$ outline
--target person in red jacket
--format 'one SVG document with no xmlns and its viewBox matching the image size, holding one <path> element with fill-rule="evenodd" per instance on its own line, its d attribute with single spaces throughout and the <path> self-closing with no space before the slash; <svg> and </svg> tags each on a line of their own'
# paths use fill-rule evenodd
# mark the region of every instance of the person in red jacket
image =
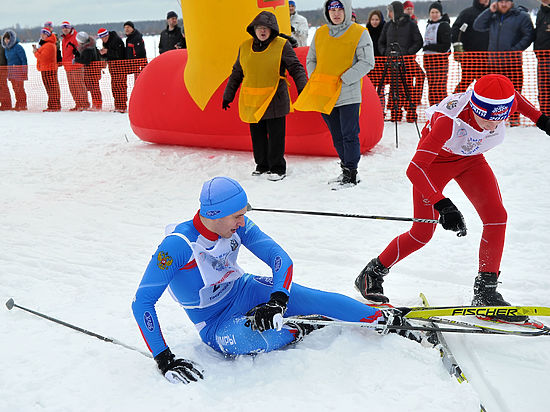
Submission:
<svg viewBox="0 0 550 412">
<path fill-rule="evenodd" d="M 82 64 L 75 63 L 74 60 L 78 53 L 78 43 L 76 39 L 77 32 L 69 22 L 65 21 L 61 24 L 63 36 L 62 47 L 62 63 L 66 72 L 69 88 L 76 106 L 70 110 L 75 111 L 87 110 L 90 106 L 84 80 L 84 68 Z"/>
<path fill-rule="evenodd" d="M 466 236 L 467 230 L 463 216 L 451 200 L 442 193 L 448 181 L 455 180 L 473 205 L 484 224 L 479 253 L 479 273 L 475 279 L 472 306 L 502 306 L 509 305 L 496 290 L 504 244 L 507 214 L 502 202 L 497 180 L 483 153 L 503 142 L 505 133 L 505 120 L 516 111 L 532 120 L 541 129 L 550 135 L 550 120 L 515 90 L 513 84 L 507 77 L 496 74 L 482 76 L 475 84 L 474 89 L 461 94 L 453 94 L 426 111 L 429 120 L 424 128 L 415 154 L 407 170 L 407 176 L 413 184 L 414 217 L 425 219 L 438 219 L 444 229 L 458 232 L 457 236 Z M 414 223 L 411 229 L 392 240 L 383 252 L 367 264 L 355 281 L 356 287 L 366 299 L 380 303 L 390 301 L 383 293 L 382 283 L 390 268 L 405 257 L 427 244 L 433 236 L 437 224 Z M 527 317 L 515 316 L 498 316 L 502 320 L 518 322 L 524 321 Z"/>
<path fill-rule="evenodd" d="M 48 96 L 48 103 L 47 108 L 43 111 L 60 111 L 61 107 L 60 100 L 60 89 L 57 74 L 57 57 L 56 36 L 49 27 L 44 27 L 41 31 L 40 35 L 42 42 L 42 46 L 38 49 L 36 45 L 33 45 L 33 51 L 37 61 L 37 70 L 41 72 L 42 80 Z"/>
</svg>

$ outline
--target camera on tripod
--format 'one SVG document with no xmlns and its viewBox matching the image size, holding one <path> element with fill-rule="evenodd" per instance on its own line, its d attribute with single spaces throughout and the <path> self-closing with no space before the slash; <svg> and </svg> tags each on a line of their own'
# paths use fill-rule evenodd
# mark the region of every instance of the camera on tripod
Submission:
<svg viewBox="0 0 550 412">
<path fill-rule="evenodd" d="M 393 42 L 389 44 L 389 56 L 392 57 L 398 57 L 402 54 L 400 45 L 396 42 Z"/>
</svg>

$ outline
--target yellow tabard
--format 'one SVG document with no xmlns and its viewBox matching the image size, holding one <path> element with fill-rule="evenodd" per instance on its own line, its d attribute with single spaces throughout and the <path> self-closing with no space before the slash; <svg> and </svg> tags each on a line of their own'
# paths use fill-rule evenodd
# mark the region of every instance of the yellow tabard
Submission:
<svg viewBox="0 0 550 412">
<path fill-rule="evenodd" d="M 341 75 L 352 66 L 356 49 L 362 35 L 366 28 L 358 24 L 352 24 L 342 36 L 336 38 L 329 35 L 329 28 L 326 24 L 317 30 L 315 40 L 315 47 L 317 58 L 316 68 L 310 77 L 306 86 L 292 107 L 301 111 L 315 111 L 330 114 L 340 95 L 342 84 Z"/>
<path fill-rule="evenodd" d="M 280 76 L 280 69 L 282 53 L 286 40 L 278 37 L 272 40 L 267 48 L 261 52 L 255 52 L 252 50 L 253 38 L 242 43 L 240 47 L 240 63 L 244 73 L 244 77 L 240 92 L 239 101 L 239 114 L 242 121 L 248 123 L 256 123 L 260 121 L 277 91 L 280 79 L 285 77 Z"/>
</svg>

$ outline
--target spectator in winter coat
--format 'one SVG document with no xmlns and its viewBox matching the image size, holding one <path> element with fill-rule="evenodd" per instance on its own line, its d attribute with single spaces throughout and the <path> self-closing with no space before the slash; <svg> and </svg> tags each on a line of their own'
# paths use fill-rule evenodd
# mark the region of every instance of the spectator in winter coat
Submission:
<svg viewBox="0 0 550 412">
<path fill-rule="evenodd" d="M 181 29 L 178 25 L 178 15 L 173 11 L 167 12 L 167 25 L 166 29 L 161 32 L 159 44 L 159 53 L 161 54 L 167 51 L 178 49 L 183 49 L 187 48 L 186 39 Z"/>
<path fill-rule="evenodd" d="M 297 110 L 320 112 L 332 136 L 334 146 L 340 159 L 342 174 L 330 182 L 335 184 L 333 190 L 355 186 L 359 181 L 357 174 L 358 164 L 361 156 L 359 137 L 359 116 L 362 99 L 361 90 L 361 80 L 375 65 L 372 41 L 365 27 L 351 22 L 352 5 L 350 0 L 326 0 L 323 5 L 323 15 L 327 23 L 316 31 L 306 59 L 307 68 L 310 78 L 306 87 L 294 105 Z"/>
<path fill-rule="evenodd" d="M 77 32 L 69 22 L 65 21 L 61 24 L 63 36 L 62 47 L 62 62 L 66 72 L 69 89 L 76 105 L 70 110 L 75 111 L 87 110 L 90 106 L 84 81 L 84 70 L 82 65 L 74 62 L 74 60 L 78 53 L 78 45 L 76 39 Z"/>
<path fill-rule="evenodd" d="M 476 18 L 473 29 L 489 32 L 489 44 L 488 51 L 493 53 L 489 53 L 488 60 L 488 71 L 505 75 L 511 80 L 517 90 L 521 92 L 523 81 L 522 52 L 534 41 L 534 28 L 530 17 L 523 7 L 516 7 L 512 0 L 498 0 Z M 510 118 L 510 124 L 519 126 L 519 113 L 515 112 Z"/>
<path fill-rule="evenodd" d="M 425 77 L 423 70 L 416 61 L 416 53 L 422 48 L 423 40 L 417 24 L 412 21 L 409 15 L 405 14 L 403 10 L 403 4 L 398 1 L 394 1 L 387 7 L 388 13 L 388 22 L 386 23 L 379 39 L 379 49 L 382 54 L 389 56 L 394 44 L 397 44 L 399 49 L 397 51 L 403 58 L 405 64 L 406 82 L 410 96 L 406 96 L 405 92 L 401 90 L 398 102 L 387 102 L 391 109 L 391 121 L 402 121 L 402 107 L 407 110 L 407 122 L 415 122 L 417 119 L 416 107 L 420 104 Z M 393 70 L 388 80 L 393 84 L 391 77 L 397 74 Z"/>
<path fill-rule="evenodd" d="M 487 72 L 486 59 L 486 54 L 480 52 L 487 52 L 489 41 L 489 32 L 482 32 L 474 29 L 474 21 L 483 11 L 489 7 L 490 0 L 473 0 L 473 6 L 461 11 L 451 28 L 451 41 L 454 46 L 454 59 L 461 64 L 461 79 L 459 83 L 455 88 L 454 93 L 463 93 L 473 81 L 478 79 Z"/>
<path fill-rule="evenodd" d="M 99 81 L 101 77 L 101 72 L 103 65 L 100 56 L 99 51 L 96 46 L 96 39 L 90 36 L 85 32 L 79 32 L 76 37 L 78 45 L 78 55 L 75 59 L 75 62 L 83 65 L 84 69 L 84 80 L 87 92 L 90 92 L 92 100 L 92 110 L 98 111 L 102 109 L 102 97 L 99 85 Z"/>
<path fill-rule="evenodd" d="M 269 180 L 275 181 L 284 178 L 286 174 L 286 162 L 284 158 L 285 144 L 285 128 L 286 116 L 290 110 L 290 97 L 285 74 L 286 69 L 292 77 L 300 94 L 307 82 L 307 76 L 290 43 L 279 36 L 279 28 L 276 17 L 272 12 L 263 11 L 256 16 L 246 29 L 252 37 L 241 44 L 238 56 L 233 68 L 223 95 L 222 109 L 226 110 L 234 99 L 238 88 L 242 84 L 239 100 L 239 112 L 241 120 L 249 124 L 256 167 L 252 174 L 259 175 L 266 173 Z"/>
<path fill-rule="evenodd" d="M 297 42 L 297 47 L 302 47 L 307 46 L 307 42 L 309 27 L 307 19 L 296 11 L 296 5 L 295 1 L 291 0 L 289 2 L 290 20 L 292 36 Z"/>
<path fill-rule="evenodd" d="M 380 81 L 384 70 L 386 60 L 384 56 L 380 51 L 378 45 L 378 41 L 383 30 L 385 23 L 382 12 L 376 9 L 371 11 L 369 14 L 366 27 L 372 40 L 375 59 L 375 66 L 367 75 L 375 88 L 379 93 L 382 107 L 384 110 L 385 104 L 383 85 L 380 85 Z"/>
<path fill-rule="evenodd" d="M 368 17 L 368 21 L 366 26 L 368 30 L 373 43 L 373 48 L 374 56 L 383 56 L 385 55 L 379 51 L 378 41 L 380 37 L 385 24 L 385 20 L 381 11 L 376 9 L 371 11 Z"/>
<path fill-rule="evenodd" d="M 125 64 L 125 47 L 122 40 L 115 31 L 108 31 L 104 28 L 98 29 L 98 36 L 103 43 L 103 47 L 99 52 L 108 63 L 108 67 L 111 78 L 111 86 L 115 107 L 115 111 L 122 113 L 126 112 L 127 104 L 127 72 Z"/>
<path fill-rule="evenodd" d="M 537 14 L 535 34 L 534 49 L 538 62 L 537 72 L 538 82 L 538 97 L 540 109 L 543 113 L 550 113 L 550 0 L 541 0 L 541 5 Z"/>
<path fill-rule="evenodd" d="M 19 43 L 16 34 L 13 30 L 7 30 L 3 35 L 2 39 L 8 67 L 8 72 L 7 77 L 12 84 L 16 99 L 16 104 L 14 108 L 16 111 L 27 110 L 27 98 L 24 86 L 24 82 L 28 79 L 27 59 L 23 48 Z"/>
<path fill-rule="evenodd" d="M 41 39 L 42 45 L 38 49 L 36 45 L 33 45 L 33 51 L 37 61 L 37 70 L 41 72 L 42 80 L 48 96 L 48 102 L 47 107 L 44 111 L 61 111 L 60 96 L 60 89 L 57 74 L 58 65 L 57 64 L 57 58 L 56 37 L 48 27 L 44 27 L 41 31 Z"/>
<path fill-rule="evenodd" d="M 417 18 L 416 17 L 414 13 L 414 5 L 412 1 L 408 0 L 404 2 L 403 1 L 404 13 L 410 16 L 411 20 L 417 24 L 418 24 Z"/>
<path fill-rule="evenodd" d="M 434 105 L 438 103 L 447 96 L 447 79 L 449 63 L 449 55 L 451 43 L 451 32 L 450 21 L 448 15 L 442 13 L 442 7 L 441 2 L 437 1 L 430 5 L 429 10 L 429 17 L 424 38 L 424 53 L 423 62 L 427 77 L 429 90 L 429 102 L 430 106 Z"/>
<path fill-rule="evenodd" d="M 43 27 L 45 28 L 49 28 L 56 37 L 56 45 L 55 43 L 56 49 L 56 60 L 59 64 L 60 63 L 62 62 L 61 43 L 60 38 L 57 33 L 53 30 L 53 23 L 52 21 L 48 21 L 44 23 Z M 43 40 L 41 39 L 40 38 L 38 48 L 43 44 Z"/>
<path fill-rule="evenodd" d="M 133 21 L 127 21 L 123 26 L 125 35 L 127 36 L 125 41 L 126 43 L 125 53 L 126 63 L 128 67 L 128 73 L 134 73 L 134 78 L 137 79 L 137 76 L 147 64 L 147 59 L 145 46 L 142 35 L 135 27 Z"/>
<path fill-rule="evenodd" d="M 12 106 L 11 95 L 7 81 L 8 69 L 6 56 L 2 41 L 0 41 L 0 111 L 12 110 Z"/>
</svg>

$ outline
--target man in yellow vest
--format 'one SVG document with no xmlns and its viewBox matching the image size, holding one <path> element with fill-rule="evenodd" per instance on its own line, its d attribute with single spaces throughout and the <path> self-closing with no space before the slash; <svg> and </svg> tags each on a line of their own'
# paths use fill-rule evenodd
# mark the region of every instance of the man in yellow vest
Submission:
<svg viewBox="0 0 550 412">
<path fill-rule="evenodd" d="M 340 158 L 342 173 L 339 177 L 328 183 L 337 183 L 332 189 L 336 189 L 355 186 L 358 182 L 357 169 L 360 158 L 359 127 L 359 114 L 361 102 L 361 80 L 374 66 L 375 62 L 372 41 L 366 28 L 351 21 L 352 13 L 351 0 L 327 0 L 324 4 L 323 11 L 327 24 L 319 28 L 316 32 L 308 53 L 306 63 L 310 78 L 306 87 L 295 103 L 294 108 L 298 110 L 320 112 L 330 131 L 335 148 Z"/>
<path fill-rule="evenodd" d="M 257 175 L 267 174 L 268 179 L 274 181 L 280 180 L 286 176 L 286 162 L 284 158 L 285 144 L 285 117 L 290 111 L 290 98 L 285 74 L 286 69 L 293 78 L 300 93 L 307 83 L 307 76 L 290 43 L 279 35 L 279 28 L 276 17 L 273 13 L 261 11 L 247 28 L 247 31 L 252 37 L 241 44 L 238 56 L 224 92 L 222 108 L 227 110 L 242 82 L 239 100 L 239 114 L 242 121 L 250 124 L 250 130 L 256 167 L 252 174 Z"/>
</svg>

